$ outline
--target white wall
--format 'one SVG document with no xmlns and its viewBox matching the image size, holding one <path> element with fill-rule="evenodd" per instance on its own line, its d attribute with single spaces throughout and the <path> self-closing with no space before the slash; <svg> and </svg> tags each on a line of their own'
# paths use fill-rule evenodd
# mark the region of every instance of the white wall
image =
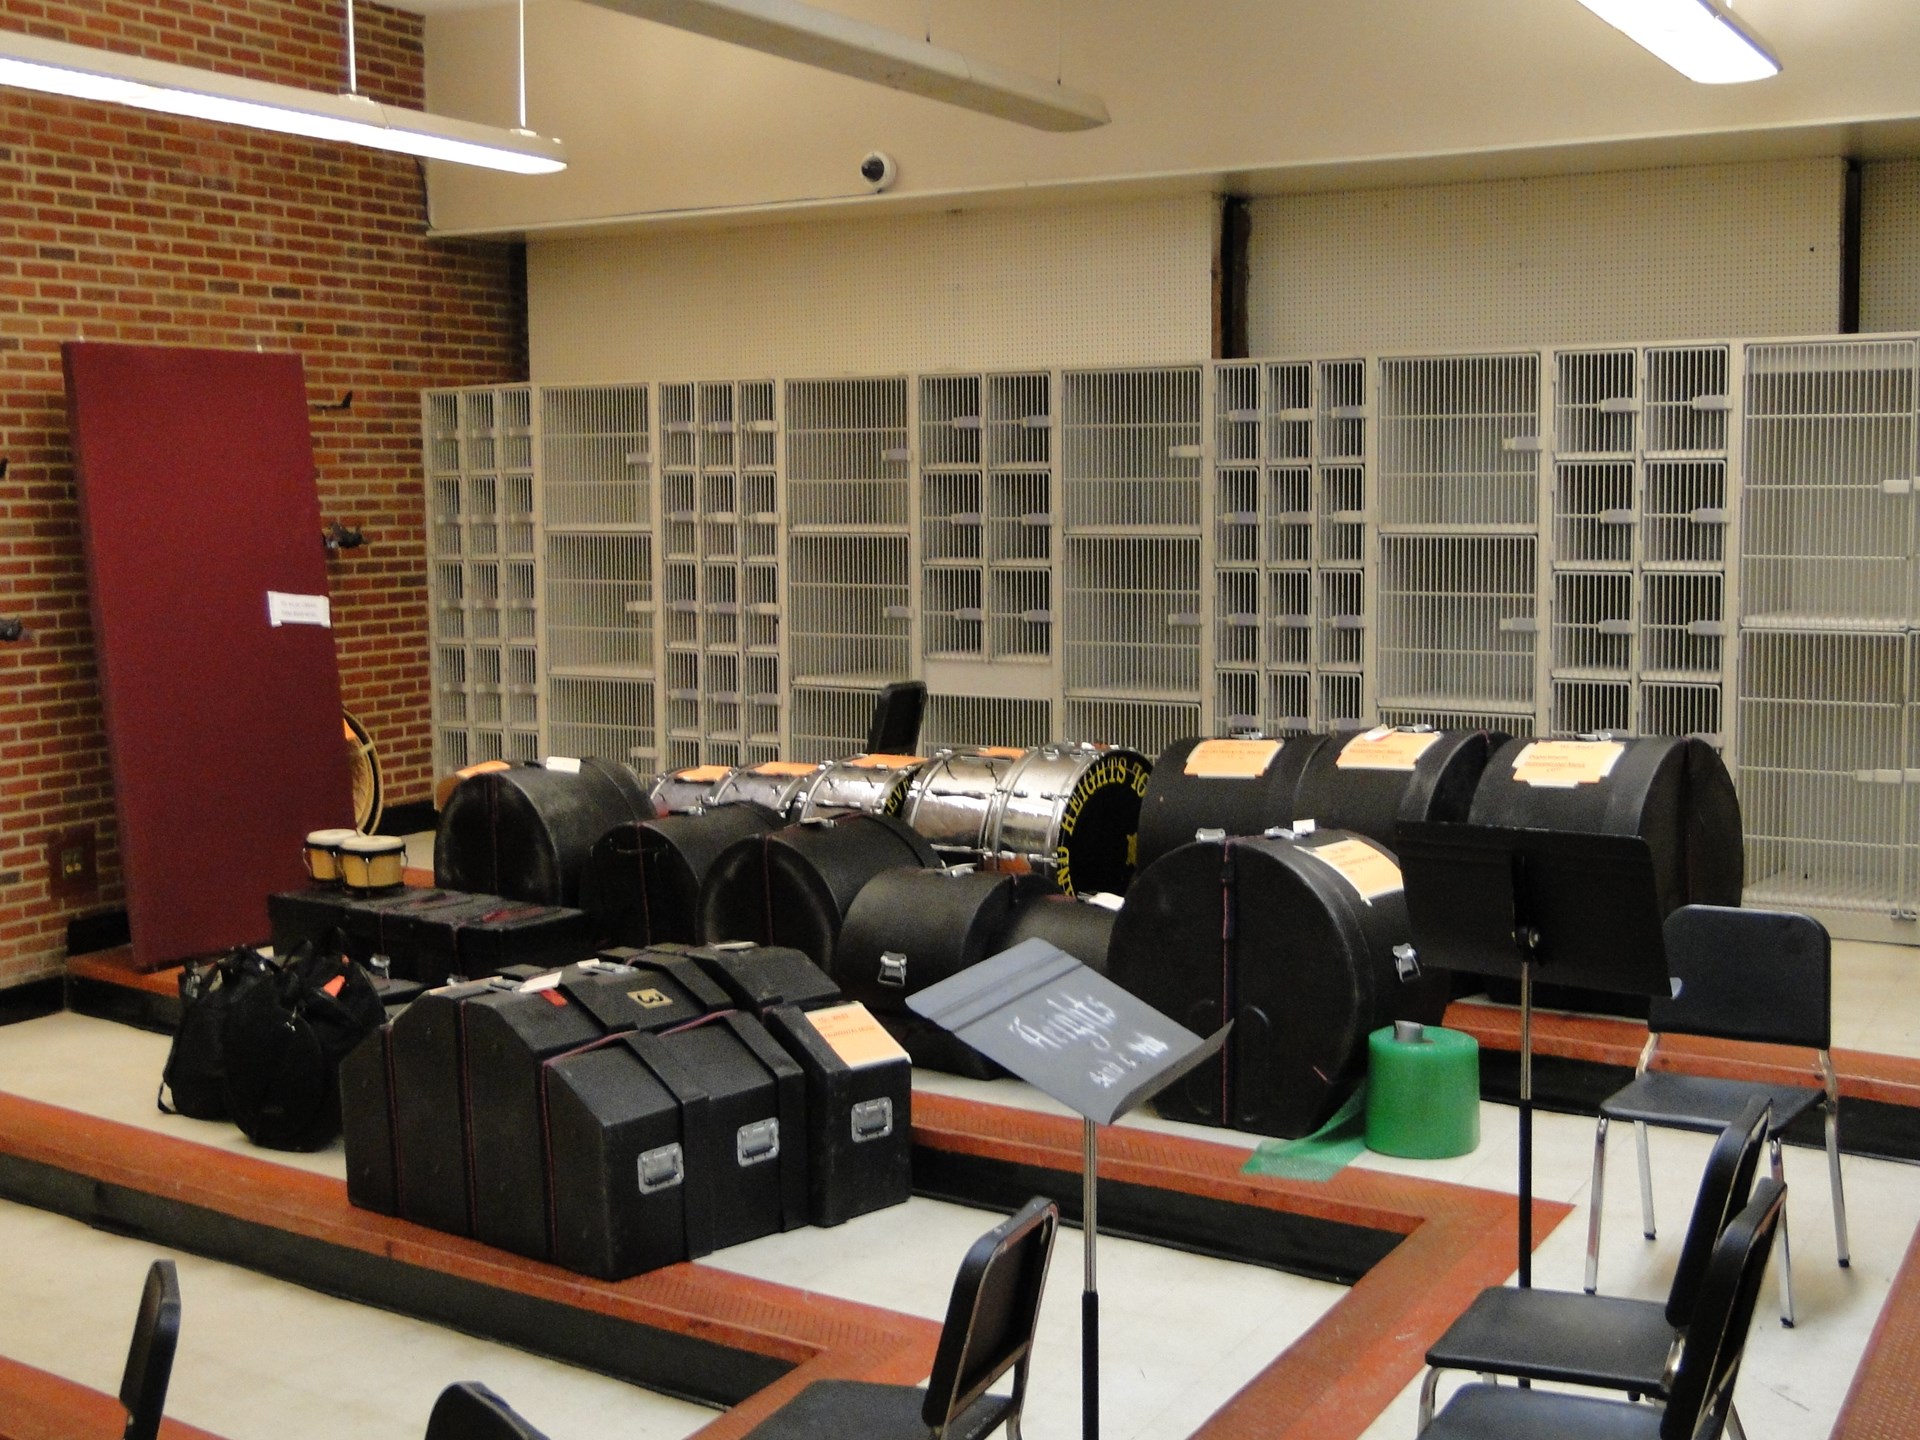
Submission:
<svg viewBox="0 0 1920 1440">
<path fill-rule="evenodd" d="M 1862 173 L 1861 329 L 1865 331 L 1920 330 L 1920 160 L 1867 164 Z"/>
<path fill-rule="evenodd" d="M 1325 354 L 1381 349 L 1444 349 L 1828 332 L 1838 327 L 1843 164 L 1835 158 L 1277 197 L 1254 203 L 1250 257 L 1249 344 L 1254 355 Z"/>
<path fill-rule="evenodd" d="M 1207 196 L 1168 200 L 949 213 L 533 242 L 528 251 L 531 376 L 540 383 L 886 373 L 898 371 L 1191 361 L 1210 355 L 1218 205 Z"/>
</svg>

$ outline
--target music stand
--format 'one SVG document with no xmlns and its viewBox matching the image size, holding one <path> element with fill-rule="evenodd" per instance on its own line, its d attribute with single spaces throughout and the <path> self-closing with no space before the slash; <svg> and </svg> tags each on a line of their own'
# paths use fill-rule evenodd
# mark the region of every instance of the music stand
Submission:
<svg viewBox="0 0 1920 1440">
<path fill-rule="evenodd" d="M 1083 1117 L 1083 1225 L 1085 1274 L 1082 1299 L 1083 1440 L 1098 1440 L 1097 1125 L 1109 1124 L 1219 1052 L 1230 1025 L 1203 1040 L 1049 942 L 1032 938 L 907 998 L 907 1006 Z"/>
<path fill-rule="evenodd" d="M 1519 1121 L 1519 1285 L 1530 1287 L 1532 1239 L 1532 986 L 1536 969 L 1550 969 L 1556 982 L 1621 993 L 1664 995 L 1671 991 L 1651 852 L 1645 838 L 1432 822 L 1407 822 L 1398 827 L 1399 855 L 1414 946 L 1421 965 L 1519 980 L 1521 1017 Z"/>
</svg>

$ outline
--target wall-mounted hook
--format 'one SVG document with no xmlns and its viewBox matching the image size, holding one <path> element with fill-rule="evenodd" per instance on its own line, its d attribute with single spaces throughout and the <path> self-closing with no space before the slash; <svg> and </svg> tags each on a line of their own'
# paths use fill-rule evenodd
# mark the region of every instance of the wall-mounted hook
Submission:
<svg viewBox="0 0 1920 1440">
<path fill-rule="evenodd" d="M 366 543 L 366 537 L 361 530 L 349 527 L 338 521 L 334 521 L 322 531 L 323 543 L 330 557 L 338 555 L 341 551 L 363 547 Z"/>
<path fill-rule="evenodd" d="M 10 465 L 10 457 L 0 457 L 0 479 L 5 479 Z"/>
<path fill-rule="evenodd" d="M 324 402 L 311 404 L 310 408 L 317 411 L 333 411 L 346 412 L 351 410 L 355 391 L 347 390 L 339 401 L 331 403 Z"/>
<path fill-rule="evenodd" d="M 14 617 L 0 617 L 0 642 L 15 642 L 24 639 L 26 634 L 24 623 L 21 619 Z"/>
</svg>

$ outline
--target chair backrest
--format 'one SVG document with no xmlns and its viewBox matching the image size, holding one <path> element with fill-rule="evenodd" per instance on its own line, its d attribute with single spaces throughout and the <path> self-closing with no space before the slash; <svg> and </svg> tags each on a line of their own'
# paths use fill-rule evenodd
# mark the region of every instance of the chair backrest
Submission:
<svg viewBox="0 0 1920 1440">
<path fill-rule="evenodd" d="M 866 748 L 869 753 L 912 753 L 917 746 L 927 697 L 927 686 L 919 680 L 890 683 L 882 689 L 874 705 Z"/>
<path fill-rule="evenodd" d="M 1771 1103 L 1765 1095 L 1756 1095 L 1721 1133 L 1709 1154 L 1665 1308 L 1666 1321 L 1678 1330 L 1691 1325 L 1701 1285 L 1714 1246 L 1730 1220 L 1747 1204 L 1771 1121 Z"/>
<path fill-rule="evenodd" d="M 544 1434 L 527 1423 L 500 1397 L 484 1385 L 474 1382 L 460 1382 L 448 1386 L 438 1397 L 428 1422 L 425 1440 L 547 1440 Z"/>
<path fill-rule="evenodd" d="M 180 1329 L 181 1305 L 176 1266 L 171 1259 L 154 1260 L 146 1278 L 119 1391 L 120 1400 L 128 1416 L 122 1440 L 154 1440 L 159 1431 Z"/>
<path fill-rule="evenodd" d="M 1670 970 L 1679 987 L 1677 996 L 1653 998 L 1649 1006 L 1649 1029 L 1756 1042 L 1806 1046 L 1825 1051 L 1830 1045 L 1831 946 L 1826 929 L 1810 917 L 1793 913 L 1711 906 L 1685 906 L 1669 914 L 1663 928 Z"/>
<path fill-rule="evenodd" d="M 1786 1186 L 1768 1176 L 1756 1182 L 1751 1199 L 1720 1236 L 1709 1263 L 1693 1325 L 1689 1328 L 1659 1432 L 1662 1440 L 1717 1440 L 1724 1428 L 1761 1283 L 1784 1206 Z"/>
<path fill-rule="evenodd" d="M 1054 1203 L 1035 1197 L 1016 1214 L 977 1240 L 963 1258 L 955 1283 L 930 1378 L 922 1417 L 938 1434 L 1011 1368 L 1016 1370 L 1014 1390 L 1017 1405 L 1024 1394 L 1026 1372 L 1059 1215 Z"/>
</svg>

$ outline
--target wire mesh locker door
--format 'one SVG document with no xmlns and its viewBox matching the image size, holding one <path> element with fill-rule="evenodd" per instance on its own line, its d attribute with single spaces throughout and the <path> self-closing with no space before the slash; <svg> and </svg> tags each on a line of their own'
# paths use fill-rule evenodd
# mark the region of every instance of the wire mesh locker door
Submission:
<svg viewBox="0 0 1920 1440">
<path fill-rule="evenodd" d="M 1742 604 L 1748 623 L 1851 628 L 1910 625 L 1914 616 L 1915 343 L 1877 340 L 1747 346 L 1745 443 L 1742 512 Z"/>
</svg>

